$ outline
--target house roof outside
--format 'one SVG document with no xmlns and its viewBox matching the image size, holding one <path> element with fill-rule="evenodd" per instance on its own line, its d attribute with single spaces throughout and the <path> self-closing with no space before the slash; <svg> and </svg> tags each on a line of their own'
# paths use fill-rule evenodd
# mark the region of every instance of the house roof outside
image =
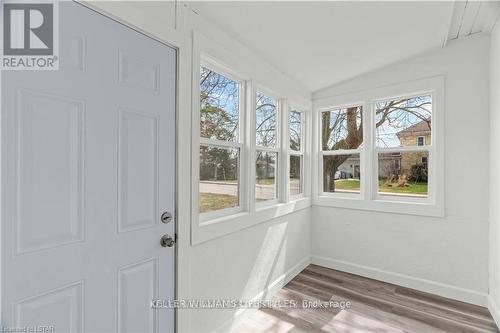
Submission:
<svg viewBox="0 0 500 333">
<path fill-rule="evenodd" d="M 396 133 L 397 137 L 410 135 L 418 133 L 421 134 L 429 134 L 431 131 L 431 120 L 430 118 L 426 120 L 423 120 L 407 128 Z"/>
</svg>

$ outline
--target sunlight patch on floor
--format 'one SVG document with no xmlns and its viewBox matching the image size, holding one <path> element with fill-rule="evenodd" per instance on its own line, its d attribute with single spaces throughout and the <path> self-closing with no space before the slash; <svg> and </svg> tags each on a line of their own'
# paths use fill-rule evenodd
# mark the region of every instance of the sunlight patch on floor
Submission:
<svg viewBox="0 0 500 333">
<path fill-rule="evenodd" d="M 338 329 L 346 333 L 364 333 L 377 332 L 400 333 L 404 333 L 404 330 L 387 325 L 379 321 L 373 320 L 355 313 L 349 310 L 340 310 L 328 323 L 328 324 L 322 327 L 322 330 L 330 332 L 334 329 Z"/>
</svg>

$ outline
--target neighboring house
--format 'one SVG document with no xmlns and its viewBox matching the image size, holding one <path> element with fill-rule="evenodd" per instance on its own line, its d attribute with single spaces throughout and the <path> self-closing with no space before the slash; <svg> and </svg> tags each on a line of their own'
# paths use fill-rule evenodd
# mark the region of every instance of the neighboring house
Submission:
<svg viewBox="0 0 500 333">
<path fill-rule="evenodd" d="M 412 152 L 400 153 L 383 154 L 379 158 L 379 167 L 378 174 L 379 178 L 386 178 L 392 175 L 398 175 L 402 174 L 409 175 L 412 166 L 416 164 L 422 164 L 427 165 L 428 159 L 427 153 L 421 152 Z M 431 119 L 423 120 L 397 133 L 396 134 L 400 142 L 400 146 L 423 146 L 431 144 Z M 340 178 L 344 178 L 344 174 L 348 176 L 345 178 L 360 178 L 360 161 L 358 157 L 349 157 L 343 164 L 339 166 L 338 171 L 342 172 Z"/>
<path fill-rule="evenodd" d="M 397 133 L 401 146 L 426 146 L 431 144 L 431 119 L 423 120 Z M 412 166 L 416 164 L 422 164 L 427 165 L 428 161 L 428 154 L 423 152 L 408 152 L 401 155 L 401 174 L 409 175 Z"/>
</svg>

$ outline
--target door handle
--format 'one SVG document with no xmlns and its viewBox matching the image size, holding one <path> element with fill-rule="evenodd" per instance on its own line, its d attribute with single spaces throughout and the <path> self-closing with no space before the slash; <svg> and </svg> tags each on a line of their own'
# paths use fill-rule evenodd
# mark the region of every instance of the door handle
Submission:
<svg viewBox="0 0 500 333">
<path fill-rule="evenodd" d="M 163 247 L 171 247 L 175 245 L 175 239 L 170 236 L 171 235 L 166 234 L 162 236 L 160 240 L 160 245 Z"/>
</svg>

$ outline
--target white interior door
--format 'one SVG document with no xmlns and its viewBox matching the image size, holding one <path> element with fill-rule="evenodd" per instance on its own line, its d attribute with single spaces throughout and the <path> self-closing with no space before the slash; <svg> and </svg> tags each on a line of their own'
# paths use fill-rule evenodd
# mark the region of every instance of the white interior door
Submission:
<svg viewBox="0 0 500 333">
<path fill-rule="evenodd" d="M 174 248 L 160 246 L 160 239 L 164 234 L 174 235 L 174 222 L 162 223 L 161 214 L 168 211 L 175 216 L 175 108 L 176 50 L 75 3 L 60 2 L 60 69 L 56 71 L 7 71 L 2 73 L 1 147 L 2 169 L 1 214 L 1 299 L 2 327 L 14 327 L 46 325 L 55 327 L 55 332 L 172 332 L 174 327 L 173 310 L 153 310 L 150 306 L 152 299 L 171 299 L 174 295 Z"/>
</svg>

